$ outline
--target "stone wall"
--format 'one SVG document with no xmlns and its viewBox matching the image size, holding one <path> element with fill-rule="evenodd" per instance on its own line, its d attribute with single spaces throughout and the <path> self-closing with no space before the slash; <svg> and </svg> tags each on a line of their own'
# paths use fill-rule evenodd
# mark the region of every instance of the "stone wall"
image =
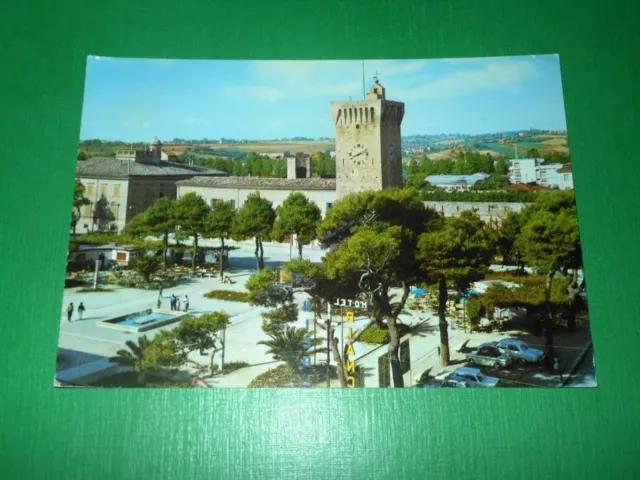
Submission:
<svg viewBox="0 0 640 480">
<path fill-rule="evenodd" d="M 486 221 L 493 219 L 500 219 L 505 218 L 509 211 L 520 212 L 526 204 L 522 203 L 492 202 L 457 202 L 435 201 L 425 201 L 425 205 L 434 209 L 440 212 L 444 212 L 445 216 L 458 216 L 462 211 L 475 209 L 482 219 Z"/>
</svg>

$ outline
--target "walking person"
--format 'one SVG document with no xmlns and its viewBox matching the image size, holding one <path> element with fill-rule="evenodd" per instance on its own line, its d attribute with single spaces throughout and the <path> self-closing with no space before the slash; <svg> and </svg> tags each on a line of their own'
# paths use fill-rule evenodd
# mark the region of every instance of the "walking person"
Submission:
<svg viewBox="0 0 640 480">
<path fill-rule="evenodd" d="M 556 357 L 554 357 L 553 364 L 553 368 L 556 373 L 560 376 L 561 385 L 564 383 L 563 378 L 563 374 L 561 370 L 560 363 L 559 359 Z"/>
<path fill-rule="evenodd" d="M 160 295 L 157 300 L 157 309 L 160 309 L 162 305 L 162 298 Z"/>
<path fill-rule="evenodd" d="M 180 305 L 181 303 L 179 298 L 177 296 L 176 301 L 176 310 L 179 311 L 180 309 Z"/>
<path fill-rule="evenodd" d="M 185 295 L 184 304 L 184 311 L 187 312 L 189 307 L 189 299 L 187 295 Z"/>
<path fill-rule="evenodd" d="M 83 315 L 86 309 L 82 302 L 80 302 L 80 303 L 77 310 L 78 312 L 78 319 L 81 320 L 83 319 Z"/>
<path fill-rule="evenodd" d="M 176 303 L 176 299 L 175 295 L 172 295 L 170 301 L 171 310 L 175 310 Z"/>
<path fill-rule="evenodd" d="M 159 296 L 162 297 L 163 290 L 163 286 L 164 285 L 160 284 L 159 289 Z"/>
<path fill-rule="evenodd" d="M 72 320 L 72 316 L 74 311 L 74 307 L 72 302 L 68 305 L 67 310 L 67 314 L 68 322 L 71 322 Z"/>
</svg>

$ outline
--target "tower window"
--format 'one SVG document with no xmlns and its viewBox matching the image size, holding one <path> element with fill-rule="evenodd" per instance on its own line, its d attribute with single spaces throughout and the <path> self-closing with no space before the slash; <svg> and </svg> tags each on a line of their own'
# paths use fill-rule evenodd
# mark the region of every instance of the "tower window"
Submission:
<svg viewBox="0 0 640 480">
<path fill-rule="evenodd" d="M 356 124 L 356 129 L 359 129 L 360 125 L 358 124 Z"/>
</svg>

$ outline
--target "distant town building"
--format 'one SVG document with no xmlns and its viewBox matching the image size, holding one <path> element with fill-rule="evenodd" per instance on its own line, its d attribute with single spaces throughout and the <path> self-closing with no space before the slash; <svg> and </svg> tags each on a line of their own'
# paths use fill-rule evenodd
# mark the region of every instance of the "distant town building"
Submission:
<svg viewBox="0 0 640 480">
<path fill-rule="evenodd" d="M 489 177 L 491 175 L 484 173 L 478 173 L 471 175 L 431 175 L 426 177 L 425 181 L 434 186 L 450 191 L 464 191 L 468 190 L 476 183 Z"/>
<path fill-rule="evenodd" d="M 76 227 L 76 233 L 85 233 L 104 228 L 113 231 L 120 231 L 130 219 L 150 206 L 160 197 L 177 198 L 176 182 L 198 175 L 203 176 L 228 176 L 225 172 L 162 160 L 162 144 L 157 138 L 145 149 L 117 152 L 116 157 L 95 157 L 77 163 L 76 176 L 85 187 L 85 196 L 91 203 L 81 208 L 81 215 Z M 101 212 L 96 212 L 95 205 L 103 196 L 113 219 L 100 218 Z"/>
<path fill-rule="evenodd" d="M 566 164 L 556 171 L 560 177 L 560 189 L 574 189 L 573 177 L 572 170 L 572 164 Z"/>
<path fill-rule="evenodd" d="M 540 158 L 525 158 L 523 159 L 514 159 L 510 160 L 511 164 L 509 168 L 509 179 L 512 184 L 521 183 L 525 184 L 534 182 L 540 185 L 552 188 L 561 189 L 573 189 L 573 182 L 571 169 L 569 164 L 568 171 L 558 172 L 566 166 L 562 164 L 551 164 L 543 165 L 544 159 Z"/>
</svg>

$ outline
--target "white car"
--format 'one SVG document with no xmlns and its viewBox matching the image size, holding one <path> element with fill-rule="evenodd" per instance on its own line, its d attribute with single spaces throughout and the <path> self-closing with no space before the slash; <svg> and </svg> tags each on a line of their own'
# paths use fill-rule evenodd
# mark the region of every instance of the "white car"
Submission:
<svg viewBox="0 0 640 480">
<path fill-rule="evenodd" d="M 509 338 L 497 342 L 496 347 L 503 353 L 511 357 L 520 364 L 531 363 L 537 363 L 544 358 L 544 353 L 542 350 L 531 347 L 525 342 L 519 339 Z"/>
<path fill-rule="evenodd" d="M 499 383 L 500 379 L 493 377 L 489 377 L 482 373 L 479 369 L 467 367 L 460 367 L 455 370 L 438 374 L 435 378 L 437 380 L 459 382 L 463 383 L 469 387 L 496 387 Z"/>
</svg>

